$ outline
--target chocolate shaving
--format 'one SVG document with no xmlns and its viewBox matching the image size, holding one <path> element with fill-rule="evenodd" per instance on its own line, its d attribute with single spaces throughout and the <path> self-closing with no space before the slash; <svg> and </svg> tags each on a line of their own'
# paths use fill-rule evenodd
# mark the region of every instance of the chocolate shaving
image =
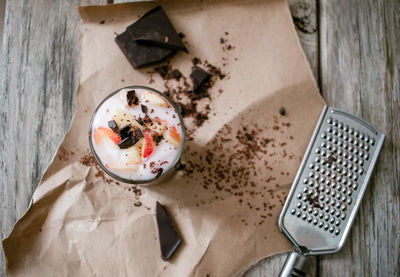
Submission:
<svg viewBox="0 0 400 277">
<path fill-rule="evenodd" d="M 147 106 L 146 106 L 142 104 L 141 107 L 141 109 L 143 113 L 147 113 L 148 109 Z"/>
</svg>

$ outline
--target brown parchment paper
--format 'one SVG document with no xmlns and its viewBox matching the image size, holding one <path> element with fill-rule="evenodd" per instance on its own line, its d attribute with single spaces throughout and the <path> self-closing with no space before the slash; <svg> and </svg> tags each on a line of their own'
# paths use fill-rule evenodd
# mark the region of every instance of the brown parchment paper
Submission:
<svg viewBox="0 0 400 277">
<path fill-rule="evenodd" d="M 162 185 L 141 188 L 142 195 L 135 195 L 131 186 L 108 181 L 101 177 L 95 166 L 81 164 L 80 159 L 89 150 L 87 133 L 91 115 L 97 105 L 106 95 L 119 88 L 130 85 L 149 85 L 148 69 L 134 70 L 114 42 L 115 33 L 120 33 L 139 16 L 159 3 L 149 2 L 80 8 L 81 22 L 79 27 L 81 48 L 80 81 L 75 99 L 76 105 L 71 127 L 33 195 L 30 207 L 3 243 L 9 276 L 232 276 L 241 274 L 252 264 L 264 257 L 289 250 L 290 246 L 278 229 L 277 222 L 279 213 L 324 102 L 320 96 L 296 35 L 287 4 L 284 0 L 261 1 L 173 1 L 161 2 L 176 29 L 183 32 L 190 54 L 180 53 L 173 58 L 172 64 L 188 77 L 192 65 L 190 60 L 195 56 L 221 67 L 228 77 L 217 81 L 211 90 L 209 119 L 191 135 L 193 139 L 187 140 L 183 161 L 188 166 Z M 172 216 L 184 241 L 170 262 L 161 261 L 154 209 L 156 199 L 164 204 Z M 220 39 L 227 32 L 226 37 L 234 48 L 227 52 L 221 48 Z M 164 91 L 163 81 L 155 75 L 151 87 Z M 263 147 L 248 152 L 248 146 L 255 142 Z M 280 116 L 278 111 L 284 105 L 287 116 Z M 194 128 L 189 118 L 186 123 L 189 130 Z M 245 142 L 240 142 L 247 131 L 250 135 Z M 138 200 L 143 205 L 135 206 Z"/>
</svg>

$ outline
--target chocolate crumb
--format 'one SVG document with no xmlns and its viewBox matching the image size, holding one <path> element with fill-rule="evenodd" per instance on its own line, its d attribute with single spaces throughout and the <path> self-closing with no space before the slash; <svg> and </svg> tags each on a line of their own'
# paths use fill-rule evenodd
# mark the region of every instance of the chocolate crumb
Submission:
<svg viewBox="0 0 400 277">
<path fill-rule="evenodd" d="M 178 35 L 179 38 L 181 39 L 185 38 L 185 34 L 181 32 L 179 32 Z"/>
<path fill-rule="evenodd" d="M 141 117 L 139 117 L 139 118 L 135 120 L 142 126 L 144 125 L 144 123 Z"/>
<path fill-rule="evenodd" d="M 176 164 L 175 168 L 179 171 L 185 169 L 186 165 L 181 163 L 180 161 Z"/>
<path fill-rule="evenodd" d="M 163 171 L 163 168 L 159 168 L 157 171 L 157 173 L 155 177 L 156 179 L 160 177 Z"/>
<path fill-rule="evenodd" d="M 285 116 L 286 115 L 286 111 L 284 107 L 281 107 L 279 110 L 280 115 Z"/>
<path fill-rule="evenodd" d="M 141 109 L 143 113 L 147 113 L 148 109 L 147 106 L 146 106 L 142 104 L 141 107 Z"/>
<path fill-rule="evenodd" d="M 99 22 L 101 23 L 99 24 L 104 24 L 105 22 L 105 20 L 103 20 Z"/>
</svg>

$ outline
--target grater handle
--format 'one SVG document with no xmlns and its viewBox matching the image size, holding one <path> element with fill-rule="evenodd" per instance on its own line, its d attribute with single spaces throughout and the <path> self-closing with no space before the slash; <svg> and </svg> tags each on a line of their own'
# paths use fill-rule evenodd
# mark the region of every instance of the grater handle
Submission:
<svg viewBox="0 0 400 277">
<path fill-rule="evenodd" d="M 287 257 L 282 269 L 279 275 L 279 277 L 305 277 L 311 265 L 312 260 L 309 258 L 294 251 L 292 251 Z"/>
</svg>

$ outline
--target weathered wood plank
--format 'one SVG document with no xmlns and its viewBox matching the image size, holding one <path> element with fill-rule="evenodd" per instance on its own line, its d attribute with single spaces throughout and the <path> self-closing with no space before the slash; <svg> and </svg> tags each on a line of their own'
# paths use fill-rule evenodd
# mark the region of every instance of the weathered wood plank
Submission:
<svg viewBox="0 0 400 277">
<path fill-rule="evenodd" d="M 400 116 L 400 86 L 399 70 L 400 62 L 400 2 L 396 0 L 368 0 L 344 1 L 320 1 L 320 29 L 321 81 L 323 95 L 329 104 L 361 116 L 385 133 L 387 137 L 374 174 L 365 195 L 350 235 L 341 253 L 320 257 L 319 276 L 400 276 L 400 236 L 399 232 L 400 216 L 399 199 L 400 191 Z"/>
<path fill-rule="evenodd" d="M 72 113 L 73 95 L 77 85 L 77 73 L 79 58 L 79 49 L 77 41 L 77 31 L 76 24 L 78 20 L 77 5 L 82 4 L 99 3 L 107 1 L 31 1 L 13 0 L 6 2 L 4 32 L 2 48 L 0 77 L 1 81 L 0 94 L 0 147 L 1 151 L 0 160 L 0 195 L 2 208 L 0 209 L 1 237 L 7 236 L 16 220 L 23 215 L 30 201 L 33 192 L 41 176 L 54 154 L 57 147 L 69 126 Z M 0 275 L 4 277 L 5 273 L 3 250 L 1 251 L 1 265 Z"/>
</svg>

